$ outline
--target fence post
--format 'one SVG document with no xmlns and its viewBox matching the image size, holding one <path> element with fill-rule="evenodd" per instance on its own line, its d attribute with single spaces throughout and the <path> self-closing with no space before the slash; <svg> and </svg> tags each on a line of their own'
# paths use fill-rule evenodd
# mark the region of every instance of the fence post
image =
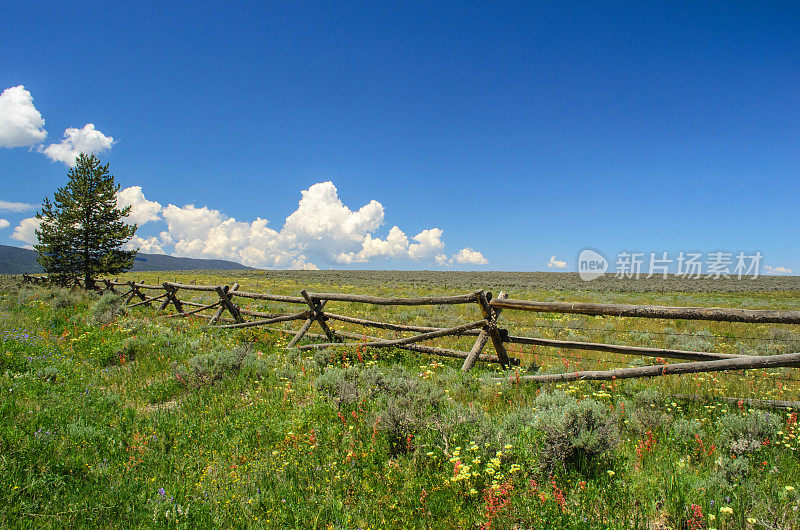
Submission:
<svg viewBox="0 0 800 530">
<path fill-rule="evenodd" d="M 161 284 L 165 290 L 167 295 L 165 299 L 159 307 L 159 311 L 163 311 L 169 304 L 171 302 L 173 303 L 178 313 L 183 313 L 183 309 L 182 305 L 177 297 L 177 293 L 178 289 L 170 286 L 165 282 Z"/>
<path fill-rule="evenodd" d="M 485 292 L 481 290 L 476 295 L 476 300 L 486 320 L 486 326 L 481 331 L 472 348 L 464 362 L 461 369 L 462 372 L 467 372 L 474 366 L 487 342 L 491 338 L 501 364 L 504 368 L 509 365 L 509 361 L 507 353 L 503 345 L 496 323 L 499 313 L 498 308 L 491 308 L 488 303 L 491 293 L 487 296 Z M 507 293 L 501 292 L 498 296 L 499 299 L 507 298 Z"/>
<path fill-rule="evenodd" d="M 223 312 L 224 312 L 225 308 L 224 304 L 221 304 L 219 308 L 215 312 L 210 321 L 210 325 L 217 323 L 221 317 Z M 232 287 L 223 286 L 223 291 L 227 294 L 231 290 L 236 291 L 240 285 L 238 283 L 234 283 Z"/>
<path fill-rule="evenodd" d="M 335 334 L 326 323 L 327 318 L 325 316 L 323 310 L 323 305 L 318 301 L 314 300 L 310 297 L 305 289 L 302 289 L 301 294 L 306 301 L 312 313 L 313 319 L 317 321 L 328 338 L 331 342 L 335 342 Z"/>
<path fill-rule="evenodd" d="M 128 281 L 127 284 L 129 285 L 130 289 L 127 294 L 127 297 L 124 302 L 125 305 L 129 304 L 132 299 L 136 294 L 136 290 L 135 285 L 133 281 Z"/>
<path fill-rule="evenodd" d="M 107 279 L 103 279 L 103 283 L 104 282 L 106 286 L 106 290 L 111 292 L 115 294 L 117 294 L 117 292 L 113 285 L 111 281 Z"/>
<path fill-rule="evenodd" d="M 314 321 L 317 320 L 331 342 L 335 341 L 335 336 L 333 333 L 324 321 L 317 318 L 317 314 L 322 314 L 322 310 L 327 302 L 327 300 L 315 304 L 308 294 L 306 290 L 302 290 L 301 293 L 309 306 L 311 313 L 299 330 L 287 345 L 287 348 L 294 347 L 310 328 Z"/>
<path fill-rule="evenodd" d="M 244 321 L 239 312 L 237 307 L 233 304 L 231 300 L 228 296 L 228 291 L 221 286 L 216 286 L 215 290 L 222 301 L 223 307 L 227 309 L 231 314 L 236 322 L 239 323 L 244 322 Z"/>
</svg>

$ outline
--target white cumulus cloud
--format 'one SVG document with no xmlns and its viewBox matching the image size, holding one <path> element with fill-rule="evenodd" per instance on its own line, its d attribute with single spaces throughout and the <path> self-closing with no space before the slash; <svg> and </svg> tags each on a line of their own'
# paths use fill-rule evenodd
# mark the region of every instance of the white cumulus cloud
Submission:
<svg viewBox="0 0 800 530">
<path fill-rule="evenodd" d="M 141 252 L 151 254 L 166 254 L 160 243 L 159 239 L 155 237 L 144 238 L 134 235 L 122 248 L 125 250 L 132 250 L 137 248 Z"/>
<path fill-rule="evenodd" d="M 5 219 L 0 218 L 0 229 L 4 229 L 9 227 L 10 225 L 9 221 Z"/>
<path fill-rule="evenodd" d="M 45 122 L 40 113 L 33 104 L 33 97 L 23 85 L 5 89 L 0 95 L 0 147 L 12 148 L 37 144 L 43 141 L 47 137 L 47 132 L 44 128 Z"/>
<path fill-rule="evenodd" d="M 162 209 L 162 205 L 155 201 L 150 201 L 146 199 L 140 186 L 133 186 L 120 190 L 117 194 L 117 204 L 120 209 L 131 205 L 131 211 L 128 217 L 126 218 L 127 222 L 140 226 L 148 222 L 161 220 L 160 213 Z"/>
<path fill-rule="evenodd" d="M 792 270 L 793 269 L 781 266 L 777 266 L 765 265 L 765 270 L 767 274 L 772 275 L 784 275 L 792 273 Z"/>
<path fill-rule="evenodd" d="M 100 131 L 95 129 L 94 124 L 88 123 L 82 129 L 72 128 L 67 128 L 64 133 L 64 136 L 60 143 L 49 145 L 45 148 L 39 150 L 54 161 L 60 161 L 71 167 L 75 166 L 75 160 L 78 155 L 82 153 L 87 154 L 95 154 L 110 149 L 115 142 L 113 137 L 107 136 Z"/>
<path fill-rule="evenodd" d="M 548 269 L 549 268 L 555 268 L 559 269 L 566 268 L 567 266 L 567 262 L 562 260 L 558 260 L 555 255 L 552 255 L 549 260 L 547 264 Z"/>
<path fill-rule="evenodd" d="M 482 253 L 471 248 L 467 247 L 462 249 L 455 255 L 450 260 L 463 264 L 469 264 L 484 265 L 489 263 Z"/>
<path fill-rule="evenodd" d="M 361 244 L 362 249 L 357 252 L 341 252 L 335 258 L 338 263 L 363 263 L 375 258 L 397 258 L 418 260 L 433 256 L 444 247 L 444 243 L 440 239 L 443 231 L 437 228 L 427 229 L 412 237 L 415 243 L 411 243 L 405 233 L 398 226 L 393 226 L 385 240 L 375 237 L 368 233 L 364 237 Z"/>
<path fill-rule="evenodd" d="M 0 211 L 22 212 L 26 211 L 35 210 L 40 206 L 32 204 L 19 202 L 12 202 L 0 200 Z"/>
<path fill-rule="evenodd" d="M 271 228 L 267 220 L 259 217 L 250 222 L 240 221 L 208 206 L 198 207 L 192 204 L 181 207 L 171 204 L 162 208 L 160 203 L 148 200 L 139 185 L 120 190 L 118 197 L 119 206 L 132 205 L 131 218 L 139 224 L 160 221 L 166 223 L 166 228 L 156 236 L 137 236 L 128 243 L 127 248 L 137 248 L 146 253 L 164 253 L 187 257 L 227 259 L 255 267 L 318 270 L 316 263 L 335 264 L 366 263 L 376 259 L 429 260 L 439 265 L 447 265 L 454 260 L 466 264 L 488 264 L 481 253 L 470 248 L 463 249 L 450 260 L 444 255 L 443 229 L 427 228 L 410 238 L 397 225 L 391 228 L 384 239 L 373 233 L 383 225 L 384 207 L 374 199 L 357 209 L 352 209 L 342 202 L 332 182 L 321 182 L 303 190 L 296 210 L 287 217 L 282 227 Z"/>
<path fill-rule="evenodd" d="M 34 244 L 38 242 L 38 239 L 34 231 L 38 228 L 42 221 L 34 217 L 23 219 L 20 223 L 14 230 L 10 238 L 30 244 Z"/>
</svg>

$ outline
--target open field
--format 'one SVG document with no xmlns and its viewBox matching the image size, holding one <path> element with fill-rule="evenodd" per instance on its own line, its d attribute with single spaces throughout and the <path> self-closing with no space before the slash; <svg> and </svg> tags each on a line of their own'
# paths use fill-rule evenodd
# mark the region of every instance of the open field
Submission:
<svg viewBox="0 0 800 530">
<path fill-rule="evenodd" d="M 0 384 L 2 415 L 0 476 L 4 526 L 221 526 L 367 528 L 536 528 L 559 527 L 788 528 L 798 525 L 800 472 L 795 411 L 763 410 L 719 401 L 719 396 L 800 401 L 800 375 L 793 369 L 676 376 L 612 382 L 535 385 L 486 384 L 482 379 L 501 374 L 498 367 L 480 363 L 466 376 L 459 372 L 460 362 L 398 350 L 354 348 L 301 352 L 285 349 L 290 336 L 253 328 L 235 331 L 215 330 L 194 319 L 162 319 L 146 305 L 118 315 L 115 299 L 29 285 L 7 278 L 0 287 Z M 781 309 L 800 308 L 800 286 L 797 278 L 762 278 L 754 281 L 604 280 L 587 284 L 570 275 L 539 273 L 373 272 L 352 271 L 216 272 L 136 273 L 120 277 L 154 283 L 242 284 L 241 290 L 297 295 L 300 290 L 403 296 L 467 293 L 481 288 L 532 300 Z M 800 352 L 800 326 L 641 319 L 503 311 L 499 324 L 517 335 L 754 355 Z M 521 371 L 557 372 L 645 365 L 662 360 L 513 344 L 508 353 L 522 360 Z M 393 308 L 331 301 L 325 309 L 363 318 L 424 326 L 446 327 L 481 318 L 476 305 Z M 468 351 L 475 337 L 437 339 L 436 344 Z M 279 303 L 254 301 L 251 310 L 288 310 Z M 337 329 L 363 332 L 359 327 L 336 322 Z"/>
</svg>

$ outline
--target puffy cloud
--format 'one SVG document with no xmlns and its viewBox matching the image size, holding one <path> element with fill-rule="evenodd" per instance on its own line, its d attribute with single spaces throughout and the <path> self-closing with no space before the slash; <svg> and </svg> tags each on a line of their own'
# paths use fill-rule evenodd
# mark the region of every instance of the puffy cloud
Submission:
<svg viewBox="0 0 800 530">
<path fill-rule="evenodd" d="M 444 248 L 444 244 L 440 239 L 443 233 L 442 229 L 436 228 L 433 228 L 424 230 L 412 238 L 418 243 L 412 243 L 409 247 L 409 256 L 416 260 L 433 256 Z"/>
<path fill-rule="evenodd" d="M 9 221 L 5 219 L 0 218 L 0 229 L 4 229 L 9 227 L 10 225 Z"/>
<path fill-rule="evenodd" d="M 296 270 L 320 270 L 315 264 L 306 262 L 302 259 L 298 259 L 292 261 L 291 269 Z"/>
<path fill-rule="evenodd" d="M 19 202 L 12 202 L 0 200 L 0 211 L 22 212 L 26 211 L 35 210 L 40 207 L 37 205 Z"/>
<path fill-rule="evenodd" d="M 44 120 L 33 104 L 32 95 L 22 85 L 5 89 L 0 95 L 0 147 L 12 148 L 37 144 L 43 141 L 48 134 L 44 128 Z"/>
<path fill-rule="evenodd" d="M 552 255 L 549 260 L 547 264 L 548 269 L 549 268 L 556 268 L 560 269 L 565 268 L 567 267 L 567 263 L 566 261 L 558 260 L 555 255 Z"/>
<path fill-rule="evenodd" d="M 20 223 L 14 230 L 10 238 L 30 244 L 34 244 L 38 242 L 38 239 L 34 231 L 38 228 L 42 221 L 34 217 L 23 219 Z"/>
<path fill-rule="evenodd" d="M 88 123 L 82 129 L 72 128 L 67 128 L 64 133 L 64 137 L 59 144 L 51 144 L 45 148 L 39 150 L 54 161 L 60 161 L 71 167 L 74 167 L 76 158 L 80 153 L 89 154 L 98 153 L 110 149 L 115 142 L 113 137 L 107 136 L 95 129 L 94 124 Z"/>
<path fill-rule="evenodd" d="M 385 240 L 375 237 L 368 233 L 364 237 L 361 250 L 358 252 L 339 253 L 336 257 L 336 261 L 343 263 L 362 263 L 374 258 L 410 258 L 410 245 L 409 240 L 405 233 L 398 226 L 393 226 Z"/>
<path fill-rule="evenodd" d="M 792 272 L 793 269 L 781 266 L 777 266 L 765 265 L 765 270 L 766 274 L 772 275 L 791 274 Z"/>
<path fill-rule="evenodd" d="M 484 265 L 489 263 L 482 253 L 471 248 L 467 247 L 460 250 L 451 260 L 463 264 L 469 264 Z"/>
<path fill-rule="evenodd" d="M 140 226 L 148 222 L 161 220 L 160 213 L 162 209 L 162 205 L 155 201 L 150 201 L 146 199 L 140 186 L 133 186 L 120 190 L 117 194 L 117 204 L 120 209 L 131 205 L 131 212 L 127 218 L 127 222 Z"/>
<path fill-rule="evenodd" d="M 288 216 L 281 231 L 281 237 L 301 251 L 320 256 L 330 256 L 338 250 L 355 248 L 364 241 L 368 233 L 380 227 L 384 218 L 384 209 L 380 203 L 373 200 L 358 210 L 353 211 L 342 203 L 338 196 L 338 191 L 331 181 L 311 185 L 308 190 L 302 191 L 297 210 Z"/>
<path fill-rule="evenodd" d="M 157 236 L 133 238 L 128 248 L 138 247 L 144 252 L 163 252 L 186 257 L 226 259 L 256 267 L 318 270 L 315 262 L 351 264 L 368 262 L 375 259 L 430 260 L 444 266 L 455 259 L 458 263 L 483 264 L 488 263 L 481 253 L 470 248 L 463 249 L 449 261 L 443 252 L 442 229 L 429 228 L 410 238 L 397 226 L 392 226 L 384 240 L 372 233 L 383 224 L 384 207 L 374 199 L 355 211 L 341 202 L 333 182 L 324 182 L 313 185 L 302 192 L 297 209 L 287 217 L 282 227 L 273 230 L 266 219 L 258 218 L 251 222 L 242 222 L 208 206 L 197 207 L 192 204 L 181 207 L 171 204 L 164 207 L 146 198 L 140 187 L 134 186 L 120 191 L 118 199 L 121 206 L 131 204 L 133 217 L 139 224 L 162 219 L 168 227 Z"/>
<path fill-rule="evenodd" d="M 141 252 L 151 254 L 166 254 L 157 237 L 143 238 L 134 235 L 123 247 L 123 249 L 128 250 L 138 249 Z"/>
<path fill-rule="evenodd" d="M 206 207 L 198 208 L 191 204 L 181 208 L 171 204 L 164 208 L 162 214 L 168 225 L 168 233 L 171 238 L 177 240 L 192 240 L 205 237 L 212 228 L 222 223 L 223 219 L 223 215 L 217 210 L 211 210 Z"/>
</svg>

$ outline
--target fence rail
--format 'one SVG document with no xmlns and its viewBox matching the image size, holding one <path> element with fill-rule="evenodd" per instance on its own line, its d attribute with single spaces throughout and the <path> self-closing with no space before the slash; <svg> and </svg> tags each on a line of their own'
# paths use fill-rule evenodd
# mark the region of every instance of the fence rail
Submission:
<svg viewBox="0 0 800 530">
<path fill-rule="evenodd" d="M 258 327 L 293 335 L 288 346 L 302 350 L 339 346 L 355 346 L 379 348 L 399 348 L 432 355 L 463 359 L 462 371 L 467 372 L 479 361 L 499 364 L 504 368 L 520 365 L 520 360 L 508 355 L 504 344 L 526 344 L 569 349 L 597 351 L 626 355 L 667 358 L 688 361 L 683 363 L 597 371 L 581 371 L 559 374 L 512 375 L 508 378 L 493 378 L 486 381 L 541 382 L 583 380 L 605 380 L 678 374 L 800 366 L 800 353 L 776 355 L 752 356 L 552 339 L 510 335 L 507 329 L 498 327 L 498 318 L 502 310 L 512 310 L 657 319 L 679 319 L 723 322 L 800 324 L 800 311 L 772 310 L 587 303 L 545 302 L 512 299 L 502 292 L 494 299 L 491 292 L 481 290 L 459 295 L 410 298 L 373 296 L 360 294 L 300 292 L 300 297 L 241 291 L 238 282 L 231 285 L 195 285 L 170 282 L 154 285 L 139 282 L 104 279 L 95 283 L 103 289 L 120 295 L 128 309 L 161 302 L 157 310 L 164 317 L 198 317 L 208 319 L 210 326 L 221 329 L 235 329 Z M 482 319 L 447 328 L 411 325 L 377 321 L 325 311 L 327 302 L 343 302 L 387 306 L 402 306 L 476 304 L 482 315 Z M 270 313 L 242 308 L 234 302 L 236 298 L 305 305 L 303 311 Z M 368 328 L 417 333 L 411 336 L 390 339 L 330 328 L 328 321 L 344 322 Z M 473 347 L 468 352 L 419 343 L 439 338 L 476 336 Z M 208 304 L 179 299 L 180 290 L 215 294 L 218 299 Z M 304 321 L 299 330 L 268 327 L 272 323 Z M 23 275 L 23 282 L 39 284 L 47 282 L 47 277 Z M 320 343 L 296 346 L 305 337 L 324 341 Z M 490 341 L 496 355 L 482 353 Z M 315 322 L 323 334 L 308 333 Z M 176 309 L 174 313 L 165 313 L 170 304 Z M 155 290 L 160 292 L 153 295 L 144 293 Z M 346 339 L 359 341 L 345 344 Z M 245 316 L 257 319 L 246 320 Z"/>
</svg>

